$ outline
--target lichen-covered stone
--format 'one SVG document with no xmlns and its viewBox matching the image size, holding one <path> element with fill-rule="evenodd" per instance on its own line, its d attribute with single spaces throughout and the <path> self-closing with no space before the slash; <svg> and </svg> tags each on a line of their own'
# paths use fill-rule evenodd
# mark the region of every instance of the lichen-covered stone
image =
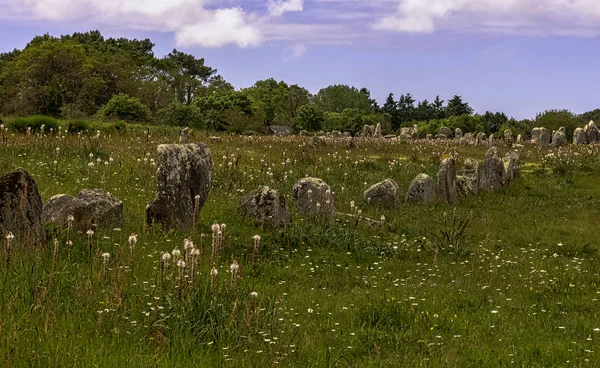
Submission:
<svg viewBox="0 0 600 368">
<path fill-rule="evenodd" d="M 179 142 L 183 144 L 189 143 L 189 128 L 185 127 L 187 128 L 183 128 L 180 133 Z"/>
<path fill-rule="evenodd" d="M 453 138 L 453 134 L 452 129 L 449 128 L 444 126 L 439 129 L 439 134 L 446 136 L 446 138 L 451 139 Z"/>
<path fill-rule="evenodd" d="M 594 144 L 599 142 L 600 140 L 600 131 L 594 122 L 595 121 L 590 121 L 585 127 L 584 129 L 586 134 L 586 139 L 588 144 Z"/>
<path fill-rule="evenodd" d="M 38 189 L 37 184 L 28 172 L 22 169 L 19 169 L 0 177 L 0 234 L 2 242 L 10 231 L 14 236 L 13 244 L 37 246 L 45 244 L 45 234 L 41 219 L 42 209 L 42 201 Z"/>
<path fill-rule="evenodd" d="M 506 186 L 510 184 L 515 178 L 519 177 L 520 173 L 520 163 L 519 154 L 514 151 L 510 151 L 505 155 L 504 162 L 505 173 L 504 184 Z"/>
<path fill-rule="evenodd" d="M 456 164 L 453 157 L 447 157 L 441 162 L 438 173 L 436 189 L 437 201 L 443 203 L 457 204 L 456 175 Z"/>
<path fill-rule="evenodd" d="M 166 229 L 178 228 L 182 230 L 192 229 L 194 209 L 197 202 L 200 211 L 208 196 L 210 188 L 213 163 L 210 149 L 204 143 L 184 144 L 164 144 L 158 146 L 157 172 L 158 186 L 156 198 L 149 203 L 146 209 L 146 219 L 149 224 L 159 223 Z"/>
<path fill-rule="evenodd" d="M 278 191 L 267 186 L 259 186 L 257 189 L 242 197 L 239 202 L 238 208 L 239 212 L 246 216 L 253 218 L 258 223 L 266 227 L 273 228 L 280 228 L 289 226 L 291 223 L 291 216 L 284 196 Z"/>
<path fill-rule="evenodd" d="M 492 147 L 487 152 L 480 177 L 479 188 L 486 190 L 497 190 L 504 187 L 505 179 L 505 168 L 499 149 L 496 147 Z"/>
<path fill-rule="evenodd" d="M 567 145 L 567 139 L 565 133 L 561 132 L 562 131 L 558 131 L 554 133 L 552 141 L 552 146 L 555 147 L 561 147 L 565 145 Z"/>
<path fill-rule="evenodd" d="M 373 205 L 390 208 L 394 208 L 397 206 L 398 198 L 398 191 L 399 187 L 395 181 L 391 179 L 387 179 L 383 181 L 375 184 L 366 189 L 363 194 L 363 197 L 366 202 Z"/>
<path fill-rule="evenodd" d="M 455 131 L 454 135 L 455 139 L 461 139 L 463 137 L 463 133 L 461 129 L 460 128 L 456 128 Z"/>
<path fill-rule="evenodd" d="M 587 144 L 587 136 L 585 130 L 579 127 L 575 129 L 573 136 L 573 144 L 581 145 L 583 144 Z"/>
<path fill-rule="evenodd" d="M 334 216 L 335 214 L 334 196 L 329 185 L 319 178 L 308 177 L 298 180 L 293 188 L 293 196 L 298 212 L 303 215 L 316 216 Z"/>
<path fill-rule="evenodd" d="M 507 129 L 504 132 L 504 140 L 507 145 L 512 145 L 514 142 L 514 136 L 511 130 Z"/>
<path fill-rule="evenodd" d="M 407 193 L 405 197 L 405 201 L 409 202 L 422 203 L 432 203 L 434 199 L 434 186 L 433 179 L 429 175 L 425 174 L 418 174 L 413 180 L 410 185 Z"/>
</svg>

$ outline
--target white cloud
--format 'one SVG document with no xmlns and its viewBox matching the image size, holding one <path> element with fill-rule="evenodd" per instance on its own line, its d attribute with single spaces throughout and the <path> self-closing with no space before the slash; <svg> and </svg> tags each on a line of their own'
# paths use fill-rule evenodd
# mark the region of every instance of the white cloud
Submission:
<svg viewBox="0 0 600 368">
<path fill-rule="evenodd" d="M 594 0 L 430 0 L 426 1 L 418 0 L 397 0 L 397 8 L 395 13 L 382 16 L 374 23 L 374 29 L 403 32 L 420 32 L 429 33 L 439 30 L 465 30 L 477 32 L 539 34 L 583 34 L 594 35 L 600 32 L 598 24 L 600 20 L 600 1 Z"/>
<path fill-rule="evenodd" d="M 289 55 L 283 58 L 284 61 L 297 60 L 301 58 L 307 50 L 307 48 L 305 44 L 301 43 L 297 43 L 297 44 L 291 46 L 286 48 L 286 51 L 290 52 L 289 53 Z"/>
<path fill-rule="evenodd" d="M 303 11 L 304 0 L 267 0 L 267 7 L 269 15 L 276 16 L 280 16 L 287 12 L 299 12 Z"/>
</svg>

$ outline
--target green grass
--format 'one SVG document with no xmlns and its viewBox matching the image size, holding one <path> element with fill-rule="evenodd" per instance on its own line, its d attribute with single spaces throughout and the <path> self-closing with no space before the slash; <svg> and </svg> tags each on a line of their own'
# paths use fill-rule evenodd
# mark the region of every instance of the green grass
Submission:
<svg viewBox="0 0 600 368">
<path fill-rule="evenodd" d="M 361 199 L 364 187 L 389 177 L 397 181 L 403 196 L 413 178 L 422 171 L 435 177 L 442 155 L 456 152 L 460 164 L 469 156 L 483 160 L 486 148 L 456 146 L 450 142 L 397 143 L 388 141 L 361 142 L 350 152 L 342 140 L 316 149 L 303 146 L 305 139 L 256 137 L 225 138 L 223 143 L 209 143 L 215 164 L 212 189 L 193 233 L 163 233 L 144 224 L 145 207 L 157 188 L 153 160 L 158 144 L 179 140 L 176 131 L 154 132 L 149 140 L 141 129 L 94 139 L 69 135 L 65 139 L 13 136 L 8 145 L 0 145 L 0 174 L 21 166 L 35 176 L 44 202 L 58 193 L 75 194 L 83 188 L 103 188 L 125 202 L 125 227 L 94 234 L 93 256 L 90 261 L 86 235 L 74 235 L 69 263 L 64 232 L 56 233 L 61 245 L 53 271 L 51 243 L 41 250 L 15 245 L 10 267 L 0 263 L 2 281 L 0 313 L 0 366 L 111 366 L 346 367 L 485 367 L 496 366 L 553 367 L 594 366 L 600 357 L 598 346 L 600 330 L 598 241 L 594 230 L 600 213 L 600 165 L 597 146 L 571 147 L 548 154 L 529 146 L 521 153 L 522 175 L 505 190 L 460 200 L 459 206 L 401 204 L 394 210 L 370 207 Z M 321 177 L 334 188 L 337 211 L 349 213 L 352 199 L 368 218 L 386 217 L 384 225 L 371 227 L 342 217 L 330 222 L 297 216 L 291 196 L 292 184 L 306 175 Z M 160 271 L 160 253 L 183 248 L 183 238 L 191 238 L 198 247 L 201 233 L 210 234 L 213 220 L 227 224 L 224 249 L 217 265 L 216 290 L 211 293 L 209 235 L 195 284 L 186 284 L 179 298 L 176 266 L 170 264 L 163 278 Z M 264 183 L 287 195 L 294 220 L 289 230 L 264 230 L 236 212 L 238 197 Z M 471 219 L 465 233 L 468 254 L 434 253 L 431 242 L 443 228 L 443 216 L 454 213 L 461 219 Z M 242 267 L 234 289 L 231 285 L 229 266 L 234 257 Z M 261 235 L 258 268 L 253 269 L 253 235 Z M 128 235 L 139 234 L 133 262 L 129 257 Z M 105 251 L 111 254 L 105 277 L 100 254 Z M 94 155 L 94 169 L 88 169 L 89 153 Z"/>
</svg>

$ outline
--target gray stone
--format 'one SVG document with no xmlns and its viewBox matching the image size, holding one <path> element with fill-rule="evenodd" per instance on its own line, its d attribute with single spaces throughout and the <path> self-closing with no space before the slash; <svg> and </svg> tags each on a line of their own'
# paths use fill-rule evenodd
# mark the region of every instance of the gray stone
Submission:
<svg viewBox="0 0 600 368">
<path fill-rule="evenodd" d="M 293 187 L 293 196 L 298 212 L 303 215 L 316 216 L 334 216 L 335 212 L 334 197 L 329 185 L 321 179 L 317 178 L 308 177 L 299 180 Z"/>
<path fill-rule="evenodd" d="M 457 193 L 459 197 L 477 196 L 478 191 L 478 187 L 477 180 L 471 177 L 459 175 L 457 175 Z"/>
<path fill-rule="evenodd" d="M 445 127 L 441 127 L 438 133 L 446 136 L 446 138 L 451 139 L 453 138 L 453 134 L 452 129 L 449 128 L 444 126 Z"/>
<path fill-rule="evenodd" d="M 287 126 L 275 125 L 271 125 L 267 127 L 267 134 L 271 135 L 280 136 L 289 136 L 294 134 L 295 132 L 293 127 Z"/>
<path fill-rule="evenodd" d="M 377 124 L 374 131 L 373 137 L 376 138 L 383 138 L 382 131 L 381 123 L 377 123 Z"/>
<path fill-rule="evenodd" d="M 471 133 L 466 133 L 463 138 L 464 138 L 464 143 L 467 145 L 471 145 L 475 144 L 476 140 L 475 136 Z"/>
<path fill-rule="evenodd" d="M 587 144 L 587 136 L 585 130 L 579 127 L 575 129 L 573 136 L 573 144 L 581 145 L 583 144 Z"/>
<path fill-rule="evenodd" d="M 333 130 L 331 133 L 331 136 L 334 138 L 339 138 L 343 136 L 341 132 L 337 130 Z"/>
<path fill-rule="evenodd" d="M 305 130 L 301 130 L 299 133 L 300 136 L 307 136 L 309 135 L 307 131 Z"/>
<path fill-rule="evenodd" d="M 277 190 L 269 188 L 268 186 L 259 186 L 257 189 L 242 197 L 239 202 L 238 211 L 244 215 L 252 218 L 258 223 L 269 228 L 282 228 L 291 225 L 291 216 L 284 196 L 280 194 Z"/>
<path fill-rule="evenodd" d="M 308 145 L 312 147 L 325 146 L 326 144 L 325 139 L 320 136 L 313 136 L 309 138 Z"/>
<path fill-rule="evenodd" d="M 433 139 L 433 135 L 431 134 L 426 134 L 426 140 L 431 140 Z"/>
<path fill-rule="evenodd" d="M 429 175 L 425 174 L 419 174 L 413 180 L 410 185 L 407 193 L 404 199 L 408 202 L 425 203 L 432 203 L 434 199 L 434 188 L 433 179 Z"/>
<path fill-rule="evenodd" d="M 396 135 L 392 134 L 388 135 L 386 135 L 382 138 L 388 139 L 392 139 L 396 138 Z"/>
<path fill-rule="evenodd" d="M 410 133 L 413 140 L 415 140 L 419 138 L 419 129 L 417 124 L 414 124 L 412 128 Z"/>
<path fill-rule="evenodd" d="M 45 234 L 41 219 L 42 209 L 42 202 L 36 183 L 29 173 L 22 169 L 19 169 L 15 171 L 4 175 L 0 177 L 0 241 L 4 243 L 7 235 L 10 231 L 14 236 L 13 244 L 24 245 L 39 246 L 45 244 Z"/>
<path fill-rule="evenodd" d="M 488 146 L 493 147 L 495 144 L 495 138 L 493 134 L 490 134 L 489 138 L 488 139 Z"/>
<path fill-rule="evenodd" d="M 447 157 L 441 162 L 438 173 L 436 189 L 437 201 L 443 203 L 457 204 L 456 174 L 456 164 L 453 157 Z"/>
<path fill-rule="evenodd" d="M 514 136 L 511 130 L 507 129 L 504 132 L 504 140 L 507 145 L 512 145 L 514 142 Z"/>
<path fill-rule="evenodd" d="M 364 137 L 368 138 L 369 137 L 373 137 L 375 132 L 375 126 L 371 125 L 364 125 L 363 130 L 361 136 Z"/>
<path fill-rule="evenodd" d="M 520 145 L 523 145 L 524 143 L 524 141 L 521 134 L 518 134 L 516 139 L 516 143 Z"/>
<path fill-rule="evenodd" d="M 180 143 L 189 143 L 189 128 L 186 127 L 181 130 L 179 140 Z"/>
<path fill-rule="evenodd" d="M 455 134 L 454 135 L 456 139 L 461 139 L 463 137 L 463 133 L 461 129 L 460 128 L 456 128 L 455 130 Z"/>
<path fill-rule="evenodd" d="M 588 144 L 594 144 L 599 142 L 600 140 L 600 132 L 594 121 L 590 121 L 584 128 L 586 135 L 587 140 L 586 138 Z"/>
<path fill-rule="evenodd" d="M 434 137 L 438 140 L 447 140 L 448 138 L 448 136 L 444 134 L 438 134 Z"/>
<path fill-rule="evenodd" d="M 477 134 L 475 141 L 475 145 L 478 146 L 482 146 L 487 144 L 487 136 L 485 133 L 481 132 Z"/>
<path fill-rule="evenodd" d="M 80 191 L 77 197 L 66 194 L 55 195 L 44 205 L 42 215 L 42 220 L 45 224 L 53 222 L 57 225 L 66 228 L 68 225 L 68 217 L 72 215 L 74 220 L 72 224 L 74 230 L 84 232 L 89 229 L 107 229 L 122 228 L 124 219 L 124 208 L 123 203 L 102 189 L 85 189 Z"/>
<path fill-rule="evenodd" d="M 537 139 L 537 143 L 540 148 L 547 148 L 550 143 L 550 135 L 546 129 L 542 130 Z"/>
<path fill-rule="evenodd" d="M 567 145 L 567 139 L 565 133 L 561 132 L 562 131 L 558 131 L 554 133 L 552 141 L 552 146 L 555 147 L 561 147 L 565 145 Z"/>
<path fill-rule="evenodd" d="M 514 151 L 510 151 L 505 155 L 504 162 L 505 173 L 504 184 L 506 186 L 510 184 L 515 178 L 519 177 L 520 173 L 520 161 L 519 154 Z"/>
<path fill-rule="evenodd" d="M 146 209 L 146 220 L 148 224 L 159 223 L 166 229 L 178 228 L 182 230 L 190 230 L 193 226 L 194 211 L 196 204 L 201 210 L 207 198 L 210 189 L 213 163 L 210 149 L 203 142 L 185 145 L 171 144 L 158 145 L 157 174 L 158 187 L 156 198 L 149 203 Z"/>
<path fill-rule="evenodd" d="M 531 142 L 534 144 L 538 144 L 538 140 L 542 132 L 542 128 L 541 128 L 536 127 L 532 129 L 531 136 Z"/>
<path fill-rule="evenodd" d="M 399 187 L 395 181 L 391 179 L 387 179 L 383 181 L 375 184 L 365 190 L 363 194 L 363 197 L 366 202 L 372 205 L 384 207 L 389 208 L 394 208 L 397 206 L 398 198 L 398 191 Z"/>
<path fill-rule="evenodd" d="M 497 190 L 503 188 L 505 181 L 505 167 L 499 149 L 496 147 L 491 147 L 486 154 L 485 161 L 481 173 L 479 181 L 479 188 L 486 190 Z"/>
</svg>

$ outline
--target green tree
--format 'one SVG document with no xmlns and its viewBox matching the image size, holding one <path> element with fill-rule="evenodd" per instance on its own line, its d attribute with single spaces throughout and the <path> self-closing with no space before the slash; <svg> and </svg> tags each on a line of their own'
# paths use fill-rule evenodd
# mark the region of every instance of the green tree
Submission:
<svg viewBox="0 0 600 368">
<path fill-rule="evenodd" d="M 436 119 L 442 119 L 446 117 L 446 109 L 444 105 L 444 100 L 441 100 L 439 95 L 437 95 L 433 103 L 432 103 L 433 115 L 434 113 L 433 118 Z"/>
<path fill-rule="evenodd" d="M 320 90 L 314 97 L 314 102 L 319 109 L 324 112 L 336 112 L 341 113 L 344 109 L 351 108 L 357 109 L 362 113 L 369 113 L 373 112 L 372 102 L 369 95 L 362 93 L 359 89 L 345 85 L 332 85 Z"/>
<path fill-rule="evenodd" d="M 129 96 L 125 94 L 119 94 L 108 100 L 110 101 L 98 111 L 97 116 L 101 118 L 124 120 L 130 122 L 144 122 L 148 120 L 150 116 L 150 112 L 147 106 L 142 103 L 139 98 Z"/>
<path fill-rule="evenodd" d="M 535 126 L 540 127 L 544 127 L 551 131 L 556 130 L 564 126 L 566 129 L 567 140 L 571 140 L 575 129 L 583 123 L 577 115 L 567 109 L 559 110 L 553 109 L 555 110 L 549 110 L 536 114 L 535 122 Z"/>
<path fill-rule="evenodd" d="M 292 125 L 295 118 L 298 114 L 299 110 L 301 107 L 310 103 L 310 94 L 308 90 L 304 88 L 297 85 L 290 85 L 283 97 L 281 101 L 280 108 L 283 124 L 288 125 Z"/>
<path fill-rule="evenodd" d="M 321 130 L 323 125 L 324 119 L 324 113 L 316 106 L 312 104 L 308 104 L 299 108 L 298 113 L 294 120 L 293 124 L 294 128 L 299 130 L 316 131 Z"/>
<path fill-rule="evenodd" d="M 393 93 L 390 93 L 387 98 L 382 108 L 383 112 L 390 116 L 391 128 L 395 131 L 399 129 L 401 122 L 398 109 L 398 105 L 394 98 Z"/>
<path fill-rule="evenodd" d="M 289 87 L 284 81 L 277 82 L 274 78 L 257 81 L 254 85 L 246 90 L 246 91 L 253 99 L 257 108 L 263 111 L 264 119 L 264 125 L 268 127 L 273 124 L 278 115 L 281 111 L 284 97 L 287 93 Z"/>
<path fill-rule="evenodd" d="M 415 118 L 415 108 L 414 104 L 416 101 L 410 93 L 405 94 L 407 95 L 401 95 L 398 104 L 398 111 L 400 123 L 401 125 L 414 120 Z"/>
<path fill-rule="evenodd" d="M 446 116 L 452 116 L 471 115 L 473 114 L 473 110 L 468 103 L 462 101 L 462 96 L 455 95 L 450 101 L 449 99 L 446 109 Z"/>
<path fill-rule="evenodd" d="M 161 111 L 160 115 L 164 122 L 170 125 L 184 127 L 193 127 L 202 128 L 202 115 L 199 108 L 193 104 L 189 105 L 174 101 Z"/>
<path fill-rule="evenodd" d="M 198 59 L 193 55 L 184 53 L 175 49 L 161 60 L 160 64 L 165 76 L 170 84 L 176 100 L 182 103 L 191 104 L 194 97 L 200 89 L 207 87 L 211 79 L 217 73 L 216 69 L 206 66 L 203 58 Z"/>
<path fill-rule="evenodd" d="M 509 119 L 508 119 L 507 115 L 501 112 L 491 113 L 493 112 L 486 111 L 482 118 L 484 123 L 484 132 L 489 135 L 490 134 L 494 134 L 500 130 L 500 127 L 507 123 Z"/>
</svg>

